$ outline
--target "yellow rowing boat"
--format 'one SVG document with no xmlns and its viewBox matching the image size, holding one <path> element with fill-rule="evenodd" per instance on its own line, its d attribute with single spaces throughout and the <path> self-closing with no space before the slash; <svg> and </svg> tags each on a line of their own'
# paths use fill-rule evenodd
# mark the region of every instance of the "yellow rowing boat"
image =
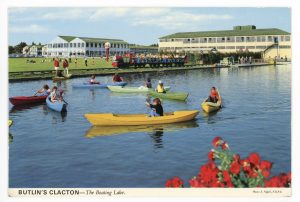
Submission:
<svg viewBox="0 0 300 202">
<path fill-rule="evenodd" d="M 8 122 L 8 126 L 10 127 L 13 123 L 13 121 L 9 119 Z"/>
<path fill-rule="evenodd" d="M 222 106 L 222 99 L 220 95 L 219 94 L 219 99 L 217 103 L 210 102 L 206 102 L 206 100 L 203 102 L 202 102 L 201 106 L 203 110 L 204 111 L 208 113 L 219 110 Z"/>
<path fill-rule="evenodd" d="M 151 125 L 162 124 L 175 123 L 187 121 L 194 119 L 198 114 L 200 112 L 197 110 L 192 110 L 188 111 L 177 111 L 170 113 L 165 113 L 165 116 L 150 117 L 146 114 L 114 114 L 110 113 L 98 114 L 85 114 L 85 116 L 89 122 L 93 125 L 104 126 L 112 126 L 129 125 L 133 126 L 140 125 Z"/>
</svg>

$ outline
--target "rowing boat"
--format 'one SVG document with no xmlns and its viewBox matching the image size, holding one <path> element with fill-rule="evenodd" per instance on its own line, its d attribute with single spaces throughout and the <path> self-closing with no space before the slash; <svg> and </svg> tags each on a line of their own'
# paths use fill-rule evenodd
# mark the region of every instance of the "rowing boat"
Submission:
<svg viewBox="0 0 300 202">
<path fill-rule="evenodd" d="M 220 95 L 219 96 L 219 101 L 218 99 L 217 103 L 209 102 L 207 102 L 207 98 L 204 102 L 202 102 L 201 106 L 203 110 L 203 111 L 208 113 L 213 112 L 219 110 L 222 106 L 222 99 Z"/>
<path fill-rule="evenodd" d="M 85 137 L 90 138 L 92 138 L 102 136 L 107 136 L 123 134 L 132 133 L 137 133 L 144 132 L 148 133 L 163 132 L 169 132 L 183 130 L 189 128 L 193 128 L 198 127 L 198 124 L 194 121 L 185 121 L 187 122 L 183 122 L 174 124 L 166 124 L 148 125 L 128 126 L 93 126 L 86 132 Z"/>
<path fill-rule="evenodd" d="M 188 111 L 177 111 L 169 113 L 165 113 L 165 116 L 150 117 L 146 114 L 114 114 L 110 113 L 96 114 L 85 114 L 86 119 L 93 125 L 103 126 L 136 125 L 149 125 L 162 124 L 175 123 L 187 121 L 191 120 L 195 118 L 199 112 L 198 110 L 192 110 Z"/>
<path fill-rule="evenodd" d="M 52 78 L 55 82 L 56 81 L 66 80 L 70 78 L 71 78 L 72 74 L 67 74 L 69 75 L 65 75 L 61 77 L 62 76 L 56 76 Z"/>
<path fill-rule="evenodd" d="M 143 86 L 139 87 L 130 87 L 114 86 L 108 86 L 108 89 L 112 91 L 112 92 L 123 93 L 146 93 L 150 91 L 152 89 Z M 167 91 L 171 88 L 168 86 L 166 86 L 165 89 Z"/>
<path fill-rule="evenodd" d="M 8 122 L 8 126 L 10 127 L 13 123 L 13 121 L 9 119 Z"/>
<path fill-rule="evenodd" d="M 159 93 L 153 90 L 150 90 L 149 93 L 152 97 L 156 97 L 164 99 L 168 99 L 184 101 L 186 100 L 189 94 L 184 92 L 172 92 L 168 91 L 165 93 Z"/>
<path fill-rule="evenodd" d="M 72 87 L 75 88 L 107 88 L 109 86 L 123 86 L 127 85 L 127 82 L 113 82 L 115 83 L 105 84 L 97 84 L 83 83 L 73 84 Z"/>
<path fill-rule="evenodd" d="M 31 104 L 36 103 L 45 102 L 45 101 L 47 97 L 48 96 L 15 96 L 17 97 L 13 97 L 9 98 L 9 99 L 11 103 L 12 104 L 16 106 Z"/>
<path fill-rule="evenodd" d="M 61 112 L 65 112 L 67 111 L 66 107 L 67 109 L 67 104 L 65 104 L 65 103 L 61 101 L 51 102 L 51 99 L 49 95 L 46 100 L 46 101 L 48 108 L 52 109 L 54 111 Z"/>
</svg>

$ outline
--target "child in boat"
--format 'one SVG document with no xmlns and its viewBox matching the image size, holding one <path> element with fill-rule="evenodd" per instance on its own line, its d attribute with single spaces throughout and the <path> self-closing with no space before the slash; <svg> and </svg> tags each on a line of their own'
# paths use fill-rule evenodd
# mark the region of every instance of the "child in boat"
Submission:
<svg viewBox="0 0 300 202">
<path fill-rule="evenodd" d="M 146 81 L 144 86 L 147 88 L 152 88 L 152 86 L 151 79 L 149 78 L 147 78 L 147 81 Z"/>
<path fill-rule="evenodd" d="M 112 80 L 114 81 L 112 82 L 122 82 L 123 81 L 122 78 L 117 74 L 119 73 L 115 73 L 115 75 L 114 75 Z"/>
<path fill-rule="evenodd" d="M 166 90 L 165 90 L 163 82 L 160 80 L 158 85 L 157 86 L 156 91 L 159 93 L 166 93 Z"/>
<path fill-rule="evenodd" d="M 48 96 L 51 92 L 51 91 L 48 85 L 46 84 L 34 94 L 36 95 L 34 96 Z"/>
<path fill-rule="evenodd" d="M 55 86 L 54 86 L 51 91 L 50 97 L 50 101 L 53 102 L 57 102 L 58 100 L 57 89 L 59 89 Z"/>
<path fill-rule="evenodd" d="M 210 94 L 207 100 L 206 101 L 206 102 L 210 102 L 217 103 L 219 99 L 219 94 L 216 88 L 214 87 L 212 87 L 210 93 Z"/>
<path fill-rule="evenodd" d="M 146 103 L 147 106 L 150 107 L 151 111 L 150 110 L 149 116 L 153 117 L 154 116 L 163 116 L 164 113 L 163 108 L 161 104 L 161 102 L 159 98 L 155 98 L 154 100 L 153 98 L 153 104 L 151 104 L 147 102 Z"/>
<path fill-rule="evenodd" d="M 90 80 L 90 84 L 100 84 L 100 82 L 98 82 L 95 80 L 96 76 L 94 75 L 92 75 Z"/>
</svg>

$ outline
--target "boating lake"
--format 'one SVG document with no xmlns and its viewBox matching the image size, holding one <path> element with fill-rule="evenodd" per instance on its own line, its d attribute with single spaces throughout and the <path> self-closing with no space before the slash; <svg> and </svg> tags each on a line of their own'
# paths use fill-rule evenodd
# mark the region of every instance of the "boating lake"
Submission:
<svg viewBox="0 0 300 202">
<path fill-rule="evenodd" d="M 163 106 L 165 111 L 192 109 L 201 110 L 196 120 L 184 123 L 167 125 L 142 127 L 118 127 L 92 128 L 90 124 L 84 117 L 84 113 L 103 113 L 107 112 L 120 113 L 146 113 L 147 109 L 144 103 L 147 97 L 145 94 L 123 94 L 113 93 L 106 89 L 72 89 L 72 83 L 86 82 L 89 78 L 76 78 L 57 83 L 65 92 L 65 99 L 69 104 L 65 115 L 49 110 L 45 104 L 24 108 L 16 108 L 9 104 L 10 117 L 14 122 L 10 129 L 10 133 L 13 139 L 9 146 L 9 188 L 78 187 L 164 187 L 167 179 L 174 176 L 180 176 L 188 186 L 188 180 L 198 173 L 200 166 L 207 162 L 207 154 L 212 147 L 211 142 L 215 136 L 220 136 L 228 142 L 232 151 L 240 154 L 242 159 L 252 152 L 258 152 L 262 158 L 274 162 L 271 175 L 291 171 L 291 64 L 285 65 L 237 68 L 210 69 L 144 74 L 121 75 L 128 82 L 128 86 L 138 86 L 142 85 L 146 77 L 151 76 L 153 84 L 157 84 L 158 80 L 163 80 L 166 86 L 171 86 L 171 91 L 185 91 L 190 93 L 187 102 L 163 100 Z M 223 99 L 224 107 L 216 113 L 209 115 L 203 113 L 200 107 L 201 102 L 207 97 L 211 86 L 217 86 Z M 33 81 L 10 83 L 9 88 L 10 96 L 31 95 L 44 84 L 53 85 L 52 80 Z M 111 76 L 97 77 L 98 81 L 105 82 L 111 82 Z"/>
</svg>

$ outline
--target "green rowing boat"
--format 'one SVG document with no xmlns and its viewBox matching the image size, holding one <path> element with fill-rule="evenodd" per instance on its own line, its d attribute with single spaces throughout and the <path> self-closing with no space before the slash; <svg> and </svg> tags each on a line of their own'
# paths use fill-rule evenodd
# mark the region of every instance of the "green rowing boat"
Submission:
<svg viewBox="0 0 300 202">
<path fill-rule="evenodd" d="M 156 97 L 164 99 L 170 99 L 184 101 L 186 100 L 189 94 L 184 92 L 172 92 L 168 91 L 165 93 L 159 93 L 153 90 L 149 90 L 149 94 L 153 97 Z"/>
</svg>

